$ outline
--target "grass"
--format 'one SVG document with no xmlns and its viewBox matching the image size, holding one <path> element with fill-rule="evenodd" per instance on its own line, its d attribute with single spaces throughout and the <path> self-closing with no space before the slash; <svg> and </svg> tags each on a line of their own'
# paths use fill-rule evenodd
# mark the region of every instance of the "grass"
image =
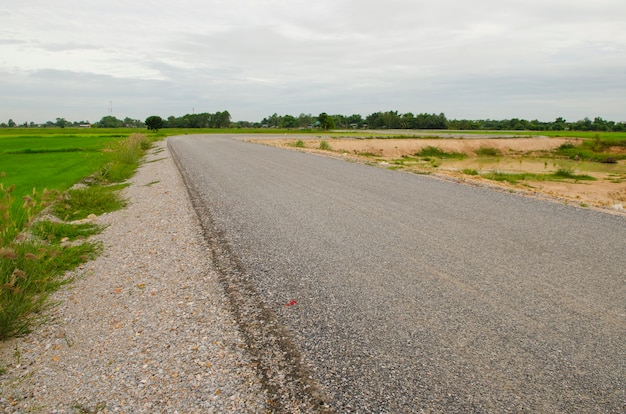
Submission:
<svg viewBox="0 0 626 414">
<path fill-rule="evenodd" d="M 586 181 L 592 181 L 596 178 L 585 174 L 575 174 L 570 170 L 564 169 L 560 169 L 553 173 L 544 174 L 530 173 L 506 173 L 497 171 L 480 174 L 483 178 L 485 178 L 496 181 L 508 182 L 512 184 L 517 184 L 521 181 L 561 181 L 565 180 Z M 472 175 L 478 175 L 475 169 L 471 171 L 477 174 L 469 174 Z"/>
<path fill-rule="evenodd" d="M 433 157 L 440 158 L 445 159 L 443 158 L 458 159 L 463 159 L 467 156 L 465 154 L 457 152 L 448 152 L 444 151 L 437 147 L 428 146 L 413 155 L 425 158 L 429 158 Z"/>
<path fill-rule="evenodd" d="M 93 150 L 77 150 L 73 147 L 58 143 L 59 137 L 45 134 L 37 142 L 44 150 L 7 150 L 7 142 L 22 142 L 0 136 L 0 159 L 11 161 L 1 165 L 8 168 L 11 174 L 2 174 L 0 182 L 0 340 L 27 333 L 33 325 L 46 321 L 44 310 L 53 305 L 49 300 L 50 293 L 72 280 L 65 276 L 66 272 L 86 261 L 94 258 L 103 250 L 99 243 L 89 242 L 88 237 L 102 231 L 102 227 L 89 223 L 75 224 L 67 222 L 84 218 L 91 214 L 98 215 L 124 207 L 125 202 L 119 194 L 126 184 L 119 184 L 133 175 L 143 154 L 151 146 L 152 138 L 142 134 L 133 134 L 124 139 L 110 138 L 93 143 Z M 50 212 L 63 221 L 36 221 L 38 214 L 48 206 Z M 97 161 L 92 163 L 85 162 L 84 154 L 97 154 Z M 16 178 L 18 184 L 4 185 L 3 180 Z M 42 171 L 59 176 L 46 179 Z M 77 188 L 67 189 L 80 181 L 86 182 Z M 44 190 L 36 190 L 37 184 L 43 184 Z M 46 190 L 54 185 L 60 185 L 56 190 Z M 64 177 L 62 171 L 67 168 L 71 170 Z M 32 141 L 34 137 L 23 137 Z M 34 148 L 33 140 L 29 146 Z"/>
<path fill-rule="evenodd" d="M 479 173 L 476 169 L 463 169 L 462 172 L 463 174 L 468 175 L 476 176 L 480 174 Z"/>
<path fill-rule="evenodd" d="M 74 246 L 66 246 L 62 247 L 56 243 L 48 245 L 37 242 L 21 242 L 9 247 L 0 247 L 0 305 L 0 340 L 28 333 L 32 325 L 36 324 L 45 320 L 42 312 L 53 304 L 48 301 L 50 293 L 72 280 L 64 277 L 65 272 L 94 257 L 101 251 L 101 245 L 92 243 L 84 243 Z"/>
<path fill-rule="evenodd" d="M 319 145 L 319 149 L 328 151 L 332 151 L 332 149 L 329 143 L 325 140 L 321 140 Z"/>
<path fill-rule="evenodd" d="M 502 152 L 499 149 L 491 147 L 482 147 L 476 150 L 476 155 L 479 157 L 493 157 L 502 156 Z"/>
<path fill-rule="evenodd" d="M 73 241 L 87 238 L 90 236 L 100 233 L 104 227 L 91 223 L 71 224 L 63 222 L 55 222 L 48 220 L 35 222 L 31 227 L 31 233 L 37 237 L 49 243 L 60 243 L 64 241 Z"/>
<path fill-rule="evenodd" d="M 611 152 L 611 147 L 626 147 L 626 139 L 619 139 L 615 137 L 608 138 L 602 138 L 599 134 L 595 134 L 594 138 L 585 140 L 580 145 L 575 145 L 569 142 L 564 143 L 555 151 L 555 155 L 560 156 L 574 160 L 584 160 L 607 163 L 617 163 L 617 160 L 626 159 L 626 154 Z"/>
<path fill-rule="evenodd" d="M 125 200 L 120 197 L 120 192 L 126 185 L 121 184 L 112 186 L 92 186 L 69 190 L 64 198 L 55 203 L 52 210 L 53 214 L 59 218 L 66 221 L 73 221 L 86 218 L 91 214 L 100 215 L 106 212 L 115 211 L 123 208 L 126 204 Z"/>
<path fill-rule="evenodd" d="M 297 140 L 296 142 L 292 144 L 293 147 L 300 148 L 305 148 L 305 144 L 303 140 Z"/>
<path fill-rule="evenodd" d="M 582 174 L 574 174 L 571 170 L 567 169 L 559 168 L 555 173 L 546 175 L 549 177 L 554 177 L 558 179 L 568 179 L 579 180 L 592 181 L 596 179 L 588 175 Z"/>
</svg>

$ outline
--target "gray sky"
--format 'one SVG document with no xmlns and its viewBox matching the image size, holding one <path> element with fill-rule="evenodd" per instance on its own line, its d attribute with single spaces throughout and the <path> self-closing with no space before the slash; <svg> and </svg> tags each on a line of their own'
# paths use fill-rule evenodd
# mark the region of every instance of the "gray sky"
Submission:
<svg viewBox="0 0 626 414">
<path fill-rule="evenodd" d="M 321 0 L 311 1 L 289 0 L 143 0 L 139 2 L 112 0 L 4 0 L 0 5 L 0 122 L 43 122 L 61 117 L 74 121 L 98 121 L 112 109 L 113 116 L 143 119 L 151 115 L 167 116 L 228 110 L 234 120 L 259 121 L 270 114 L 330 113 L 367 115 L 377 111 L 445 113 L 448 118 L 490 119 L 520 118 L 550 121 L 561 115 L 569 121 L 598 116 L 615 121 L 626 121 L 626 0 L 384 0 Z"/>
</svg>

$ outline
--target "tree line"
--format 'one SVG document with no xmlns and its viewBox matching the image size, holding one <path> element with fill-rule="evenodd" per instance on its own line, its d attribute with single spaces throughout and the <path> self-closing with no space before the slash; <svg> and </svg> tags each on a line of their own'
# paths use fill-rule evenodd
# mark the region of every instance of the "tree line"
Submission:
<svg viewBox="0 0 626 414">
<path fill-rule="evenodd" d="M 458 119 L 447 119 L 444 113 L 434 114 L 423 113 L 415 114 L 410 112 L 402 113 L 395 111 L 375 112 L 364 117 L 357 113 L 349 116 L 339 114 L 331 115 L 324 112 L 316 116 L 302 113 L 298 116 L 273 114 L 264 118 L 260 122 L 240 121 L 233 122 L 228 110 L 214 113 L 186 114 L 180 117 L 170 116 L 165 119 L 154 115 L 143 121 L 129 118 L 119 119 L 111 115 L 105 116 L 99 121 L 92 124 L 87 121 L 71 122 L 63 118 L 56 118 L 55 122 L 49 121 L 42 125 L 37 125 L 32 122 L 19 125 L 10 119 L 7 123 L 0 123 L 0 127 L 81 127 L 120 128 L 124 127 L 145 128 L 156 130 L 163 128 L 268 128 L 291 129 L 436 129 L 463 130 L 541 130 L 559 131 L 566 130 L 610 132 L 626 132 L 626 122 L 615 122 L 598 117 L 569 122 L 560 116 L 553 121 L 528 120 L 516 118 L 499 120 L 485 119 L 480 120 Z"/>
<path fill-rule="evenodd" d="M 588 118 L 570 123 L 560 116 L 551 122 L 515 118 L 499 120 L 486 119 L 480 120 L 456 119 L 447 119 L 444 113 L 434 114 L 423 113 L 417 114 L 394 111 L 379 112 L 363 117 L 357 113 L 349 116 L 341 115 L 327 115 L 323 113 L 316 117 L 309 114 L 301 114 L 297 117 L 290 115 L 280 116 L 276 113 L 263 119 L 260 123 L 243 122 L 236 126 L 245 127 L 278 128 L 288 129 L 293 128 L 303 129 L 307 128 L 338 129 L 438 129 L 461 130 L 529 130 L 544 131 L 549 130 L 556 131 L 565 130 L 588 131 L 626 132 L 626 122 L 605 121 L 602 117 Z M 321 121 L 328 117 L 333 118 L 330 122 L 326 120 L 325 125 L 332 125 L 332 128 L 325 128 Z"/>
</svg>

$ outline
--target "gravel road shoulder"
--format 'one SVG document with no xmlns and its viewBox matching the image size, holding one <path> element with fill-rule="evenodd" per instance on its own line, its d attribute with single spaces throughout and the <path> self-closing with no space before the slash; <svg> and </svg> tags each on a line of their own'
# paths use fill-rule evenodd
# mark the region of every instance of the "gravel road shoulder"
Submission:
<svg viewBox="0 0 626 414">
<path fill-rule="evenodd" d="M 203 412 L 264 412 L 265 394 L 254 368 L 247 355 L 235 322 L 227 309 L 226 299 L 181 178 L 164 142 L 157 143 L 124 193 L 130 202 L 127 209 L 98 217 L 95 222 L 110 226 L 96 238 L 104 242 L 105 252 L 97 260 L 87 263 L 75 272 L 76 281 L 54 295 L 53 300 L 61 302 L 50 313 L 48 322 L 24 337 L 0 343 L 0 360 L 6 371 L 0 378 L 0 411 L 61 413 L 88 412 Z"/>
</svg>

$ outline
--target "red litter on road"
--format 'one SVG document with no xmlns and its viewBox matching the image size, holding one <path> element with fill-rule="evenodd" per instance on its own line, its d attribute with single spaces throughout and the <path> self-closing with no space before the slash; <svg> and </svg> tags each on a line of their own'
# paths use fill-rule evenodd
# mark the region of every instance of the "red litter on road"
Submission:
<svg viewBox="0 0 626 414">
<path fill-rule="evenodd" d="M 297 301 L 295 300 L 293 300 L 289 302 L 284 305 L 288 307 L 290 306 L 293 306 L 297 304 Z"/>
</svg>

